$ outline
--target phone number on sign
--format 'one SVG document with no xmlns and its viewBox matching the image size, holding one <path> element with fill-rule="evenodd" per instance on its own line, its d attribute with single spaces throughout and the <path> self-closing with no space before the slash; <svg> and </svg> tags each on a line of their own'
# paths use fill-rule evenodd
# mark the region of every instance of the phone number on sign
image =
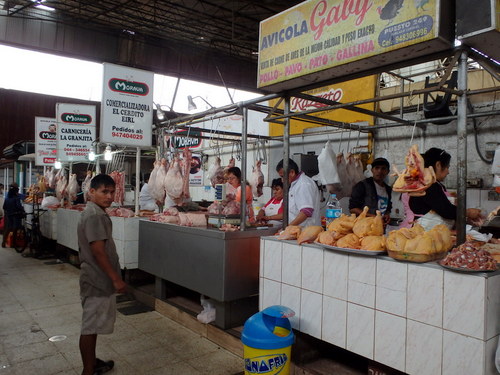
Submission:
<svg viewBox="0 0 500 375">
<path fill-rule="evenodd" d="M 112 132 L 112 136 L 115 137 L 125 138 L 138 139 L 143 139 L 143 135 L 141 134 L 135 134 L 116 132 Z"/>
<path fill-rule="evenodd" d="M 395 37 L 394 39 L 397 43 L 401 43 L 406 41 L 415 39 L 428 34 L 428 30 L 427 28 L 423 28 L 421 29 L 417 29 Z"/>
</svg>

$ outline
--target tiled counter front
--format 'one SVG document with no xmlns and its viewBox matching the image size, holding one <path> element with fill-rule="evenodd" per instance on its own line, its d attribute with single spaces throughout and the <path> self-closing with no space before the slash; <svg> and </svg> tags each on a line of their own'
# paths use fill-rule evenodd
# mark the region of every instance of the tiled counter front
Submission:
<svg viewBox="0 0 500 375">
<path fill-rule="evenodd" d="M 122 269 L 134 269 L 138 268 L 138 248 L 139 226 L 139 218 L 135 218 L 111 217 L 113 225 L 113 236 L 120 261 L 120 265 Z M 57 242 L 62 245 L 76 251 L 79 251 L 77 235 L 77 229 L 81 211 L 66 209 L 57 209 L 57 224 L 59 229 L 57 237 Z"/>
<path fill-rule="evenodd" d="M 39 217 L 41 234 L 48 239 L 57 240 L 57 210 L 46 210 L 48 211 L 43 211 Z"/>
<path fill-rule="evenodd" d="M 434 263 L 421 264 L 398 262 L 388 257 L 373 257 L 335 252 L 315 245 L 298 245 L 293 241 L 280 241 L 268 237 L 261 239 L 260 266 L 260 310 L 278 303 L 292 308 L 297 314 L 292 320 L 292 326 L 299 331 L 412 375 L 497 375 L 494 365 L 494 356 L 500 332 L 500 272 L 473 274 L 458 273 L 446 270 Z"/>
</svg>

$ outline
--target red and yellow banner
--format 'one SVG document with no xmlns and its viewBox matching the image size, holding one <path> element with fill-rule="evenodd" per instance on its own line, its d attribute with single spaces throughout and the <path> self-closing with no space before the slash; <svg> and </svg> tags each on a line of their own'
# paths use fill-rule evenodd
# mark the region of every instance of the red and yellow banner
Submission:
<svg viewBox="0 0 500 375">
<path fill-rule="evenodd" d="M 265 87 L 363 59 L 433 39 L 439 36 L 439 0 L 354 0 L 311 0 L 300 4 L 260 23 L 258 78 L 258 87 Z"/>
<path fill-rule="evenodd" d="M 305 92 L 306 94 L 344 103 L 373 98 L 375 94 L 377 79 L 377 75 L 370 76 L 337 84 L 319 88 Z M 373 125 L 373 117 L 365 114 L 343 109 L 338 109 L 312 113 L 311 116 L 347 123 L 366 122 Z M 294 97 L 290 98 L 290 109 L 293 113 L 311 109 L 324 107 L 327 105 L 316 102 Z M 320 125 L 298 120 L 292 120 L 290 126 L 290 134 L 301 134 L 307 128 L 319 127 Z M 270 136 L 283 136 L 283 124 L 270 123 Z M 369 103 L 358 106 L 360 108 L 374 110 L 375 103 Z M 270 106 L 274 107 L 277 100 L 270 101 Z M 283 110 L 283 105 L 278 106 Z"/>
</svg>

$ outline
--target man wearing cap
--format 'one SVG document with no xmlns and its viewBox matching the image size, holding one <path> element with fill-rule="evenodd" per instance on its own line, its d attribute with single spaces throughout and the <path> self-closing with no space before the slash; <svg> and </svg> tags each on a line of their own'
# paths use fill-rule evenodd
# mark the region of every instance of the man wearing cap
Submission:
<svg viewBox="0 0 500 375">
<path fill-rule="evenodd" d="M 359 215 L 365 206 L 369 207 L 368 216 L 374 216 L 378 209 L 383 215 L 384 224 L 388 223 L 390 219 L 390 214 L 392 207 L 391 197 L 392 191 L 391 187 L 387 185 L 384 181 L 388 174 L 390 169 L 389 162 L 384 158 L 376 158 L 371 165 L 371 171 L 373 176 L 365 179 L 359 182 L 353 187 L 351 197 L 349 201 L 349 206 L 350 212 Z"/>
</svg>

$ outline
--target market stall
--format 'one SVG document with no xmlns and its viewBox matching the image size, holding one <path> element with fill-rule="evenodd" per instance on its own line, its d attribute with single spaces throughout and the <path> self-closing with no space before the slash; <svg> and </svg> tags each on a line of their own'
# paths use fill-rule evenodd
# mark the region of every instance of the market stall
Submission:
<svg viewBox="0 0 500 375">
<path fill-rule="evenodd" d="M 213 300 L 216 310 L 215 325 L 225 329 L 240 325 L 257 310 L 257 302 L 255 298 L 258 292 L 259 281 L 258 276 L 260 238 L 274 233 L 278 229 L 266 228 L 227 232 L 221 231 L 216 228 L 190 227 L 141 220 L 139 224 L 139 268 L 156 276 L 156 298 L 165 298 L 164 281 L 168 281 L 199 293 Z"/>
<path fill-rule="evenodd" d="M 457 272 L 446 269 L 434 262 L 426 263 L 401 262 L 384 255 L 360 255 L 355 252 L 333 250 L 314 244 L 299 245 L 294 241 L 280 241 L 270 236 L 262 239 L 260 266 L 259 304 L 260 309 L 277 304 L 288 306 L 297 312 L 291 323 L 294 329 L 362 356 L 409 374 L 483 374 L 493 375 L 497 373 L 494 367 L 494 357 L 500 332 L 499 318 L 500 314 L 500 271 L 490 272 Z"/>
</svg>

